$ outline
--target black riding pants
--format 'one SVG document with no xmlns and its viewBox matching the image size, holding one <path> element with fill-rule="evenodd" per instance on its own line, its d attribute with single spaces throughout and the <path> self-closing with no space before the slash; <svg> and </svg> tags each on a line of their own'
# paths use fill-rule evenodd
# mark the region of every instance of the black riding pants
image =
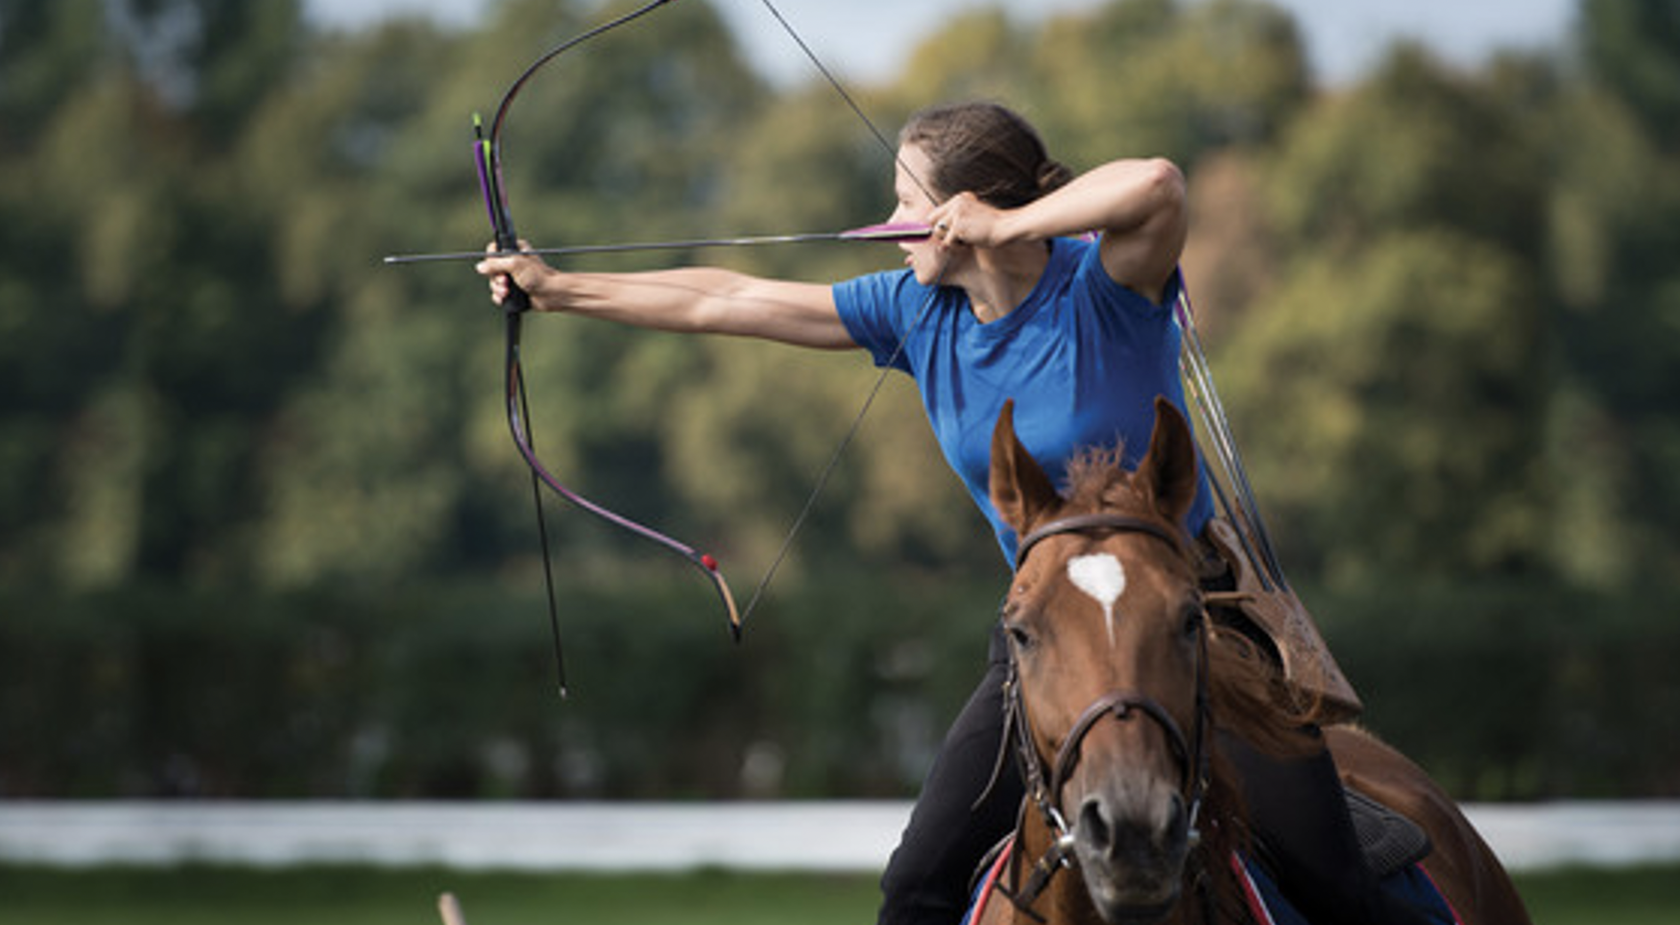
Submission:
<svg viewBox="0 0 1680 925">
<path fill-rule="evenodd" d="M 986 674 L 952 725 L 929 772 L 908 823 L 881 879 L 883 902 L 879 915 L 879 925 L 957 925 L 965 911 L 971 877 L 986 852 L 1013 829 L 1024 792 L 1014 760 L 1007 760 L 999 779 L 981 806 L 974 805 L 984 793 L 1003 743 L 1003 688 L 1008 662 L 1007 644 L 1000 626 L 994 629 L 989 647 Z"/>
</svg>

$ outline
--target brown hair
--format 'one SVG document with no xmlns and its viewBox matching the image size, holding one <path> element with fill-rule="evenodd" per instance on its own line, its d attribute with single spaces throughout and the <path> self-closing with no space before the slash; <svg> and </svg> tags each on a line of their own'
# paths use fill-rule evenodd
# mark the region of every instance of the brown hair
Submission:
<svg viewBox="0 0 1680 925">
<path fill-rule="evenodd" d="M 1068 167 L 1050 158 L 1040 135 L 1022 116 L 999 104 L 990 102 L 966 102 L 929 107 L 914 114 L 899 133 L 900 145 L 915 145 L 932 160 L 933 174 L 925 179 L 940 196 L 970 191 L 991 206 L 1016 209 L 1066 184 L 1074 175 Z"/>
</svg>

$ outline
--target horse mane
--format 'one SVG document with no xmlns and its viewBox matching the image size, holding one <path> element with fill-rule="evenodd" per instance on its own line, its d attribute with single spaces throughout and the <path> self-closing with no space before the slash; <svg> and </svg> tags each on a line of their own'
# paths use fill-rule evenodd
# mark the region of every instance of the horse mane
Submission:
<svg viewBox="0 0 1680 925">
<path fill-rule="evenodd" d="M 1281 674 L 1271 654 L 1244 633 L 1222 625 L 1210 614 L 1207 627 L 1210 712 L 1215 730 L 1237 736 L 1263 752 L 1282 758 L 1305 757 L 1323 747 L 1307 730 L 1316 705 L 1301 703 L 1283 684 Z M 1253 852 L 1253 838 L 1248 809 L 1235 767 L 1226 759 L 1215 735 L 1208 785 L 1204 796 L 1202 857 L 1214 891 L 1214 900 L 1221 909 L 1245 909 L 1243 889 L 1226 859 Z"/>
<path fill-rule="evenodd" d="M 1136 506 L 1142 503 L 1141 495 L 1135 501 L 1128 498 L 1108 498 L 1111 490 L 1132 489 L 1133 475 L 1123 465 L 1123 442 L 1109 447 L 1094 447 L 1083 450 L 1070 459 L 1066 465 L 1064 498 L 1068 506 L 1081 509 L 1104 507 Z"/>
<path fill-rule="evenodd" d="M 1179 551 L 1188 564 L 1191 548 L 1183 534 L 1182 525 L 1173 523 L 1153 502 L 1147 485 L 1124 465 L 1124 444 L 1120 443 L 1107 448 L 1087 448 L 1070 459 L 1065 468 L 1062 514 L 1080 514 L 1106 511 L 1136 516 L 1157 521 L 1179 539 Z"/>
</svg>

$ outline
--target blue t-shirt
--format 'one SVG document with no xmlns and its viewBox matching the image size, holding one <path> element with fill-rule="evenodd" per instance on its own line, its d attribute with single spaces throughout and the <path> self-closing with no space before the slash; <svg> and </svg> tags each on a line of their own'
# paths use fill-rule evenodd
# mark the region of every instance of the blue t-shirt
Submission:
<svg viewBox="0 0 1680 925">
<path fill-rule="evenodd" d="M 1015 399 L 1015 425 L 1019 438 L 1052 479 L 1059 479 L 1071 457 L 1088 448 L 1124 444 L 1123 463 L 1134 469 L 1147 449 L 1154 421 L 1153 398 L 1163 394 L 1183 411 L 1185 403 L 1178 367 L 1181 333 L 1171 314 L 1180 280 L 1176 273 L 1160 306 L 1112 280 L 1103 269 L 1097 243 L 1055 238 L 1046 270 L 1027 299 L 1004 317 L 984 325 L 972 314 L 964 291 L 946 286 L 933 295 L 907 270 L 871 274 L 837 284 L 833 291 L 839 315 L 854 340 L 872 353 L 878 366 L 890 363 L 916 380 L 935 436 L 949 462 L 993 526 L 1006 557 L 1013 564 L 1016 539 L 989 502 L 990 436 L 1005 400 Z M 1199 533 L 1213 513 L 1204 469 L 1196 499 L 1185 521 L 1192 535 Z M 916 323 L 925 305 L 927 316 Z"/>
</svg>

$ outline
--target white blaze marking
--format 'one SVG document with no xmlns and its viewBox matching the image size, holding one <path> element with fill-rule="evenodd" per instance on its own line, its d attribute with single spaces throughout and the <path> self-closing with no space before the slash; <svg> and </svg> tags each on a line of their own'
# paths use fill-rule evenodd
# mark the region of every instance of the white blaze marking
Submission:
<svg viewBox="0 0 1680 925">
<path fill-rule="evenodd" d="M 1126 580 L 1123 567 L 1113 555 L 1107 554 L 1077 556 L 1069 560 L 1067 567 L 1069 579 L 1077 588 L 1094 599 L 1103 607 L 1109 640 L 1112 648 L 1115 641 L 1114 606 L 1125 590 Z"/>
</svg>

